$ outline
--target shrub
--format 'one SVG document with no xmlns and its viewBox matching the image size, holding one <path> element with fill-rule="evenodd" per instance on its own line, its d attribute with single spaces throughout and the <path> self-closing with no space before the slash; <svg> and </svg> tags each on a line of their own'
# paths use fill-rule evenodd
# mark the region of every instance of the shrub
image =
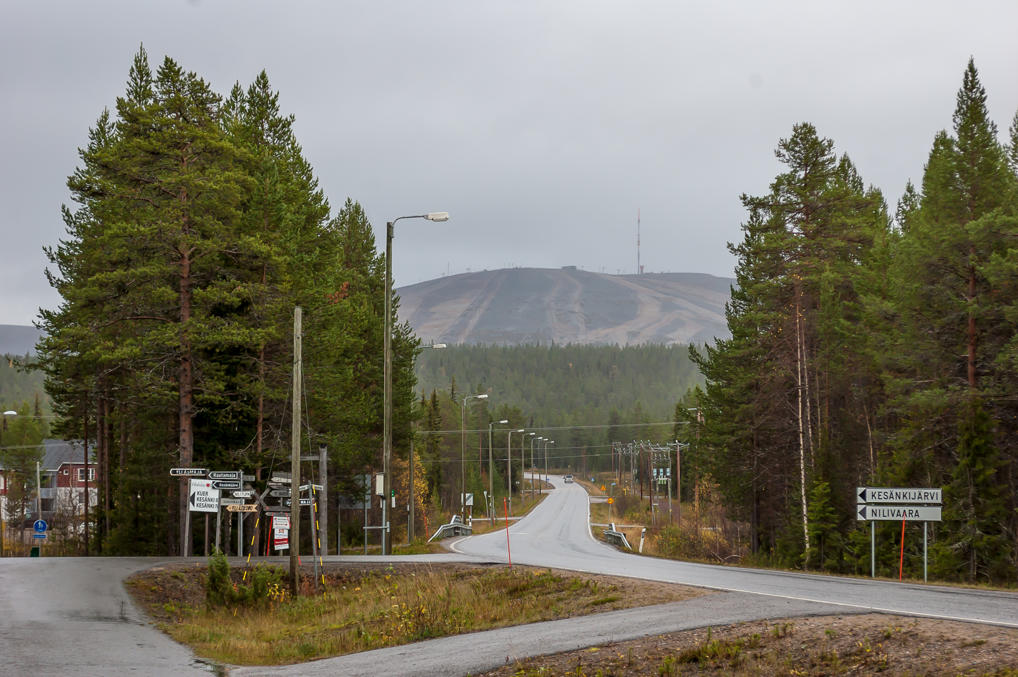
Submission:
<svg viewBox="0 0 1018 677">
<path fill-rule="evenodd" d="M 286 595 L 283 583 L 284 571 L 276 566 L 257 565 L 252 571 L 250 585 L 237 584 L 232 579 L 229 563 L 225 555 L 218 550 L 210 556 L 208 574 L 206 582 L 206 601 L 209 606 L 225 606 L 235 604 L 259 605 L 274 601 L 281 601 Z"/>
<path fill-rule="evenodd" d="M 208 573 L 206 584 L 206 602 L 211 606 L 219 606 L 231 603 L 235 600 L 236 592 L 230 574 L 230 567 L 225 555 L 217 549 L 209 558 Z"/>
</svg>

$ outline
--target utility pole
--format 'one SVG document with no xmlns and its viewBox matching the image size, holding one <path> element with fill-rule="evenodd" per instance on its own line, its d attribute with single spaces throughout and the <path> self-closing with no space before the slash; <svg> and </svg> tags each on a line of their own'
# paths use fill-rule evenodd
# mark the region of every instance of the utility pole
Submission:
<svg viewBox="0 0 1018 677">
<path fill-rule="evenodd" d="M 323 488 L 320 493 L 319 504 L 321 508 L 319 516 L 319 523 L 318 530 L 320 534 L 321 542 L 321 551 L 323 555 L 328 555 L 328 521 L 327 517 L 328 513 L 328 447 L 325 444 L 319 445 L 319 476 Z"/>
<path fill-rule="evenodd" d="M 290 589 L 292 597 L 298 596 L 299 567 L 298 560 L 299 534 L 299 516 L 300 502 L 298 489 L 300 485 L 300 434 L 302 375 L 302 308 L 296 305 L 294 312 L 293 347 L 293 382 L 291 448 L 291 498 L 289 545 Z"/>
</svg>

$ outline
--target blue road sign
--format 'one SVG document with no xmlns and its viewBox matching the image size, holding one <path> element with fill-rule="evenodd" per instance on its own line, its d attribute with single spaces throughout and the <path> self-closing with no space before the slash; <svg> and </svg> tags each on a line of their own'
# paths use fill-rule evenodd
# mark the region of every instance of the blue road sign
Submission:
<svg viewBox="0 0 1018 677">
<path fill-rule="evenodd" d="M 40 534 L 44 534 L 48 527 L 47 521 L 41 519 L 37 519 L 33 525 L 34 531 Z"/>
</svg>

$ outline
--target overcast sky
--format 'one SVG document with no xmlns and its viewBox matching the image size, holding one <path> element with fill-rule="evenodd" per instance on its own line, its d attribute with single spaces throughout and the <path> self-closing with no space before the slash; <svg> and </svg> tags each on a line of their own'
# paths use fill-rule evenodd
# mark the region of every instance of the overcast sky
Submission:
<svg viewBox="0 0 1018 677">
<path fill-rule="evenodd" d="M 285 112 L 295 114 L 297 135 L 335 210 L 349 197 L 359 201 L 384 239 L 384 221 L 406 214 L 448 210 L 450 222 L 407 221 L 398 223 L 393 260 L 397 286 L 470 270 L 574 265 L 592 271 L 635 273 L 637 210 L 641 212 L 641 261 L 647 272 L 700 272 L 729 277 L 735 264 L 725 245 L 740 238 L 740 193 L 761 194 L 779 170 L 772 150 L 797 122 L 809 121 L 853 158 L 865 181 L 882 189 L 893 208 L 908 178 L 918 181 L 935 133 L 948 127 L 968 56 L 974 57 L 1003 141 L 1018 104 L 1018 2 L 817 2 L 656 2 L 571 0 L 423 2 L 96 1 L 0 0 L 0 286 L 0 323 L 30 324 L 41 307 L 55 307 L 60 300 L 45 282 L 43 249 L 65 235 L 59 207 L 70 199 L 64 183 L 97 116 L 123 93 L 132 57 L 143 42 L 154 68 L 167 55 L 226 94 L 236 80 L 246 85 L 265 68 Z"/>
</svg>

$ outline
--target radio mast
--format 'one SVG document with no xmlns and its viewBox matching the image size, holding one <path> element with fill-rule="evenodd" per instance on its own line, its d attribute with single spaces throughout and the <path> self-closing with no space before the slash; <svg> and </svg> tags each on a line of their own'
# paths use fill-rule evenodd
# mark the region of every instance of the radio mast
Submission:
<svg viewBox="0 0 1018 677">
<path fill-rule="evenodd" d="M 637 275 L 642 274 L 642 267 L 640 257 L 640 208 L 638 208 L 637 227 L 637 236 L 636 240 L 637 248 Z"/>
</svg>

